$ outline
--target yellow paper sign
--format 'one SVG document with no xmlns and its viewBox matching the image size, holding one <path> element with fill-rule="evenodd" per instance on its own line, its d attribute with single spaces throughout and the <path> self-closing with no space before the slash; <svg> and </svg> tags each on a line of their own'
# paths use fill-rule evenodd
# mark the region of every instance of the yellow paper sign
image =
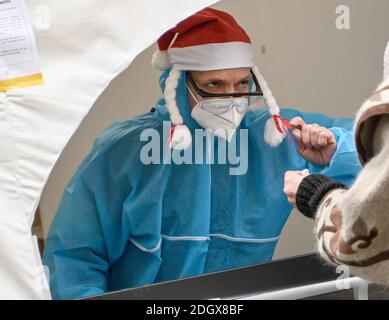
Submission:
<svg viewBox="0 0 389 320">
<path fill-rule="evenodd" d="M 39 66 L 37 50 L 35 38 L 31 23 L 24 0 L 0 0 L 0 91 L 5 91 L 13 89 L 38 85 L 43 84 L 43 77 Z"/>
</svg>

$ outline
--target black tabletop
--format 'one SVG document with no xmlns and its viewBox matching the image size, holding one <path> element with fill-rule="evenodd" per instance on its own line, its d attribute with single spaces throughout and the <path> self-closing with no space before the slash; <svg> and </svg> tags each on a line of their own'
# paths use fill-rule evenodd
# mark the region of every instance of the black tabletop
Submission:
<svg viewBox="0 0 389 320">
<path fill-rule="evenodd" d="M 132 300 L 169 300 L 216 299 L 233 299 L 246 297 L 252 295 L 310 285 L 335 280 L 339 278 L 340 274 L 337 274 L 335 268 L 327 264 L 316 254 L 307 254 L 309 255 L 300 256 L 276 261 L 268 263 L 203 275 L 191 278 L 183 279 L 136 288 L 132 288 L 89 298 L 87 299 Z"/>
</svg>

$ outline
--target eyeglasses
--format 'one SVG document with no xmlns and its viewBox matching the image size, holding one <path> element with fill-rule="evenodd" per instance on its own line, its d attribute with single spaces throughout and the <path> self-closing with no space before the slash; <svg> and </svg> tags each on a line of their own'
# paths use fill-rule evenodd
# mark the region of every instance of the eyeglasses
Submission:
<svg viewBox="0 0 389 320">
<path fill-rule="evenodd" d="M 187 74 L 187 78 L 194 89 L 199 96 L 203 98 L 209 98 L 230 97 L 237 97 L 258 96 L 263 96 L 263 93 L 258 81 L 254 73 L 251 71 L 252 80 L 254 83 L 255 87 L 255 91 L 250 92 L 228 93 L 211 93 L 206 91 L 199 88 L 194 80 L 191 76 L 189 70 L 185 73 Z"/>
</svg>

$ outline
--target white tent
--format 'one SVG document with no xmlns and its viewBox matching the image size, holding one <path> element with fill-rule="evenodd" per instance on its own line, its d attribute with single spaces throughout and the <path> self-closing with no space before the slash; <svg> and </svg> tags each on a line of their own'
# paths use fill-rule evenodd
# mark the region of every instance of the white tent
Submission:
<svg viewBox="0 0 389 320">
<path fill-rule="evenodd" d="M 45 0 L 27 0 L 27 6 L 32 17 L 38 12 L 46 12 L 50 20 L 44 29 L 32 18 L 37 42 L 39 58 L 45 82 L 44 86 L 13 90 L 0 94 L 0 299 L 41 299 L 50 298 L 47 284 L 37 247 L 31 233 L 31 224 L 43 187 L 54 165 L 66 144 L 98 97 L 109 84 L 112 79 L 125 70 L 139 53 L 156 41 L 160 35 L 181 20 L 201 9 L 218 1 L 216 0 L 157 0 L 139 1 L 117 0 L 105 1 L 93 0 L 71 1 Z"/>
</svg>

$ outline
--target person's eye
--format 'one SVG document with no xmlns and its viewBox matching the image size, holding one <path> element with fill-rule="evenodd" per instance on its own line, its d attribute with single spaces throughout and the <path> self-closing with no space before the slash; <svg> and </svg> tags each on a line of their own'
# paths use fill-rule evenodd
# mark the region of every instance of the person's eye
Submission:
<svg viewBox="0 0 389 320">
<path fill-rule="evenodd" d="M 239 85 L 240 88 L 247 88 L 249 84 L 249 80 L 244 80 L 240 82 Z"/>
<path fill-rule="evenodd" d="M 216 81 L 214 81 L 207 83 L 206 86 L 208 89 L 216 89 L 220 88 L 220 83 Z"/>
</svg>

